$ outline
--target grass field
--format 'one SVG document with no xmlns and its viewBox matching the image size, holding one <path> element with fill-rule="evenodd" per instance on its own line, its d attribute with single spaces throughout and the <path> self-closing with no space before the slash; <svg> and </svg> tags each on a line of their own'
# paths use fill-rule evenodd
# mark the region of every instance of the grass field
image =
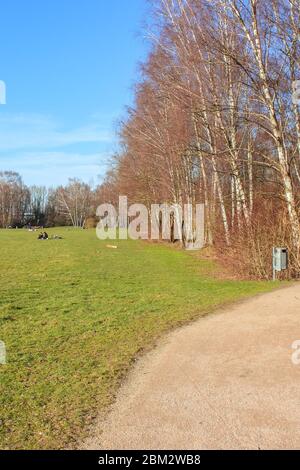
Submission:
<svg viewBox="0 0 300 470">
<path fill-rule="evenodd" d="M 225 303 L 271 289 L 272 285 L 267 283 L 227 281 L 214 278 L 214 264 L 209 261 L 199 261 L 190 254 L 165 246 L 129 241 L 118 242 L 118 250 L 110 250 L 96 238 L 95 231 L 77 231 L 70 229 L 56 229 L 48 232 L 61 234 L 65 240 L 49 241 L 36 241 L 37 234 L 20 230 L 0 231 L 1 262 L 0 273 L 0 339 L 7 344 L 7 364 L 0 367 L 0 447 L 8 449 L 41 449 L 71 447 L 84 436 L 88 425 L 98 412 L 110 403 L 121 380 L 139 351 L 152 345 L 159 336 L 170 328 L 200 316 Z"/>
</svg>

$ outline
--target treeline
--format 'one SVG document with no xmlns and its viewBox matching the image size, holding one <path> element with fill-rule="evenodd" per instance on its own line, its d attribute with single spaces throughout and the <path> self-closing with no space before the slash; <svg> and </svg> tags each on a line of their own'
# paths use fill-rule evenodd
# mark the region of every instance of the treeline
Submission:
<svg viewBox="0 0 300 470">
<path fill-rule="evenodd" d="M 68 185 L 50 189 L 43 186 L 33 186 L 29 187 L 24 184 L 20 175 L 14 172 L 0 172 L 0 228 L 11 228 L 29 226 L 42 226 L 46 227 L 57 226 L 71 225 L 75 227 L 84 227 L 89 223 L 94 224 L 94 215 L 96 211 L 97 191 L 92 189 L 89 185 L 76 179 L 70 179 Z"/>
<path fill-rule="evenodd" d="M 294 276 L 299 272 L 300 230 L 299 209 L 300 197 L 300 123 L 295 80 L 300 79 L 300 4 L 298 0 L 153 0 L 152 50 L 142 69 L 142 79 L 136 84 L 135 103 L 120 128 L 121 151 L 101 188 L 102 200 L 114 202 L 119 194 L 127 195 L 131 201 L 148 204 L 169 202 L 178 204 L 204 202 L 206 210 L 206 243 L 213 246 L 233 269 L 249 276 L 268 278 L 271 273 L 271 247 L 278 245 L 289 246 L 291 255 L 290 275 Z"/>
</svg>

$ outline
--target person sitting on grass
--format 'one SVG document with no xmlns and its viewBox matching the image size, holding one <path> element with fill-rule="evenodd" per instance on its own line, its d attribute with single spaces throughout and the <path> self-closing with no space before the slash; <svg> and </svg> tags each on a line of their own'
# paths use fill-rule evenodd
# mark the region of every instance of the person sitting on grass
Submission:
<svg viewBox="0 0 300 470">
<path fill-rule="evenodd" d="M 45 232 L 41 233 L 43 232 L 41 232 L 38 237 L 38 240 L 48 240 L 49 238 L 48 234 Z"/>
</svg>

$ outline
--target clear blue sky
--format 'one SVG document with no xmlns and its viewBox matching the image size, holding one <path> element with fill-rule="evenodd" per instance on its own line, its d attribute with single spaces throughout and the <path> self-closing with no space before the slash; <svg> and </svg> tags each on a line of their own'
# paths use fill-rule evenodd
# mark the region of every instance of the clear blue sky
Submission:
<svg viewBox="0 0 300 470">
<path fill-rule="evenodd" d="M 117 147 L 115 131 L 117 121 L 124 111 L 124 107 L 132 102 L 132 87 L 138 71 L 138 63 L 146 57 L 147 44 L 144 39 L 143 22 L 146 18 L 147 0 L 3 0 L 1 4 L 0 51 L 0 80 L 5 81 L 7 88 L 7 105 L 0 105 L 0 170 L 13 170 L 21 173 L 26 184 L 58 185 L 67 182 L 68 177 L 78 177 L 86 181 L 93 179 L 96 184 L 98 175 L 103 175 L 109 157 Z"/>
</svg>

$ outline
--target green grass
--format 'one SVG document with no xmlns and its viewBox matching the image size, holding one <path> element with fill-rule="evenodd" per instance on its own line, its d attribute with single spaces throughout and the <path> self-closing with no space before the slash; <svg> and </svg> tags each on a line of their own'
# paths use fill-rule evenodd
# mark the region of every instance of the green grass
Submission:
<svg viewBox="0 0 300 470">
<path fill-rule="evenodd" d="M 84 437 L 88 425 L 112 400 L 119 384 L 139 351 L 152 345 L 164 331 L 207 313 L 223 304 L 271 289 L 273 285 L 261 282 L 242 282 L 221 280 L 213 277 L 214 265 L 209 261 L 200 261 L 187 253 L 164 246 L 130 241 L 118 242 L 118 250 L 106 249 L 107 243 L 98 241 L 94 231 L 77 231 L 69 229 L 56 229 L 51 232 L 63 235 L 64 241 L 36 241 L 37 234 L 19 230 L 0 231 L 1 264 L 0 273 L 0 339 L 7 344 L 7 365 L 0 365 L 0 447 L 8 449 L 56 449 L 75 445 L 74 436 L 79 440 Z"/>
</svg>

